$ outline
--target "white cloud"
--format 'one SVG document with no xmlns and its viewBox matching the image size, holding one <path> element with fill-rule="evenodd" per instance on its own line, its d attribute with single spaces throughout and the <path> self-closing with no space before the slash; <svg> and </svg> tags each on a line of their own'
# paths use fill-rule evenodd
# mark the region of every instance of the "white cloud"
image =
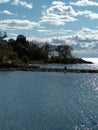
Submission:
<svg viewBox="0 0 98 130">
<path fill-rule="evenodd" d="M 36 30 L 40 33 L 44 33 L 46 36 L 46 34 L 51 35 L 66 35 L 64 34 L 70 33 L 73 31 L 71 30 L 62 30 L 64 29 L 56 30 L 51 30 L 41 29 Z"/>
<path fill-rule="evenodd" d="M 88 28 L 84 28 L 79 32 L 82 33 L 91 33 L 96 31 Z"/>
<path fill-rule="evenodd" d="M 43 7 L 42 5 L 43 8 L 41 20 L 39 23 L 48 23 L 50 24 L 59 26 L 60 25 L 64 25 L 68 22 L 72 22 L 78 20 L 77 17 L 77 16 L 81 16 L 84 15 L 82 16 L 87 17 L 91 19 L 98 19 L 98 13 L 95 13 L 91 11 L 87 10 L 81 11 L 77 11 L 77 12 L 71 7 L 73 6 L 67 6 L 64 2 L 58 1 L 53 1 L 51 6 L 49 7 L 45 6 Z M 80 0 L 82 1 L 84 0 L 82 0 Z M 88 0 L 85 0 L 86 1 Z"/>
<path fill-rule="evenodd" d="M 92 12 L 92 11 L 85 10 L 83 11 L 79 11 L 75 14 L 80 15 L 82 15 L 87 16 L 93 13 Z"/>
<path fill-rule="evenodd" d="M 71 5 L 82 6 L 98 6 L 98 2 L 96 2 L 89 0 L 80 0 L 75 3 L 76 2 L 70 2 Z"/>
<path fill-rule="evenodd" d="M 7 30 L 17 30 L 21 29 L 22 31 L 22 29 L 27 30 L 29 30 L 36 26 L 38 26 L 38 23 L 32 22 L 28 20 L 24 20 L 12 19 L 8 19 L 6 20 L 0 20 L 0 29 Z"/>
<path fill-rule="evenodd" d="M 25 7 L 29 9 L 32 9 L 33 7 L 32 3 L 28 3 L 25 1 L 18 0 L 14 0 L 12 4 L 15 5 L 19 5 Z"/>
<path fill-rule="evenodd" d="M 92 30 L 94 29 L 84 28 L 80 31 L 76 33 L 78 33 L 82 35 L 88 36 L 88 38 L 91 34 L 92 35 L 94 40 L 94 38 L 97 39 L 98 39 L 98 30 L 96 29 Z M 92 38 L 91 36 L 90 38 Z"/>
<path fill-rule="evenodd" d="M 71 6 L 66 6 L 64 2 L 56 1 L 55 1 L 53 2 L 52 3 L 51 7 L 47 8 L 48 7 L 45 7 L 42 13 L 43 16 L 41 18 L 41 23 L 49 23 L 55 25 L 63 25 L 67 23 L 65 22 L 72 22 L 77 20 L 72 16 L 75 16 L 76 14 L 74 10 Z"/>
<path fill-rule="evenodd" d="M 92 13 L 90 14 L 86 17 L 90 17 L 92 19 L 98 19 L 98 13 Z"/>
<path fill-rule="evenodd" d="M 7 10 L 3 10 L 2 12 L 3 14 L 12 15 L 12 13 L 11 12 Z"/>
<path fill-rule="evenodd" d="M 49 23 L 55 25 L 65 25 L 66 22 L 69 22 L 76 21 L 76 19 L 72 17 L 68 16 L 60 15 L 61 16 L 53 14 L 48 14 L 50 15 L 44 16 L 41 18 L 41 20 L 42 18 L 41 23 Z"/>
<path fill-rule="evenodd" d="M 80 49 L 89 50 L 95 50 L 98 46 L 98 30 L 95 30 L 87 28 L 83 28 L 83 29 L 75 33 L 74 35 L 70 36 L 70 39 L 76 43 L 76 46 L 74 46 L 76 50 L 82 50 Z"/>
<path fill-rule="evenodd" d="M 2 10 L 4 11 L 0 12 L 1 14 L 12 15 L 16 15 L 18 14 L 14 14 L 8 10 Z"/>
<path fill-rule="evenodd" d="M 91 19 L 98 19 L 98 13 L 94 13 L 91 11 L 86 10 L 84 11 L 80 11 L 76 12 L 76 15 L 79 16 L 79 15 L 82 16 L 83 15 L 85 17 L 89 17 Z"/>
<path fill-rule="evenodd" d="M 0 4 L 9 2 L 11 0 L 0 0 Z"/>
<path fill-rule="evenodd" d="M 86 28 L 82 29 L 81 31 L 79 31 L 75 34 L 66 36 L 56 37 L 52 38 L 54 37 L 51 38 L 51 43 L 58 45 L 61 44 L 66 44 L 72 47 L 74 51 L 73 52 L 74 55 L 79 56 L 79 55 L 82 56 L 82 55 L 85 56 L 84 54 L 89 55 L 98 54 L 98 48 L 97 50 L 98 46 L 98 35 L 95 34 L 98 34 L 98 30 L 93 30 Z"/>
<path fill-rule="evenodd" d="M 45 44 L 46 42 L 50 44 L 51 44 L 51 38 L 44 38 L 32 37 L 28 37 L 27 40 L 31 42 L 33 41 L 38 44 Z"/>
<path fill-rule="evenodd" d="M 61 5 L 61 6 L 65 5 L 65 3 L 60 1 L 54 1 L 53 0 L 52 5 Z"/>
<path fill-rule="evenodd" d="M 92 56 L 97 56 L 98 54 L 98 31 L 96 28 L 95 30 L 88 28 L 82 28 L 81 30 L 74 33 L 73 31 L 73 33 L 61 36 L 57 36 L 48 38 L 46 37 L 47 38 L 42 38 L 40 39 L 36 37 L 35 39 L 34 37 L 29 39 L 32 41 L 33 40 L 38 41 L 39 44 L 43 44 L 43 43 L 47 42 L 54 45 L 65 44 L 69 45 L 70 46 L 74 49 L 73 54 L 77 56 L 91 56 L 92 53 Z M 45 29 L 39 31 L 43 33 L 48 33 L 49 31 L 49 33 L 53 30 L 43 30 Z M 67 30 L 65 30 L 66 32 L 67 34 Z"/>
</svg>

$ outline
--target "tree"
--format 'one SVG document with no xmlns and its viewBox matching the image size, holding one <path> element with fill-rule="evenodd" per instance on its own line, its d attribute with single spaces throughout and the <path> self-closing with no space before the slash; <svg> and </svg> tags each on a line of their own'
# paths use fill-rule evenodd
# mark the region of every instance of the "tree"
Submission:
<svg viewBox="0 0 98 130">
<path fill-rule="evenodd" d="M 28 63 L 29 60 L 27 56 L 25 54 L 22 59 L 23 63 Z"/>
<path fill-rule="evenodd" d="M 67 45 L 59 45 L 58 47 L 57 45 L 56 51 L 58 51 L 60 57 L 65 58 L 72 58 L 72 57 L 71 51 L 73 50 L 72 47 L 71 47 Z"/>
<path fill-rule="evenodd" d="M 46 42 L 42 47 L 41 46 L 43 59 L 45 61 L 47 61 L 49 57 L 49 53 L 51 50 L 51 45 Z"/>
<path fill-rule="evenodd" d="M 18 35 L 16 40 L 17 42 L 25 44 L 26 42 L 26 37 L 22 35 Z"/>
<path fill-rule="evenodd" d="M 0 44 L 0 62 L 4 62 L 9 60 L 9 57 L 12 52 L 13 48 L 12 50 L 12 47 L 8 46 L 8 44 Z"/>
<path fill-rule="evenodd" d="M 7 37 L 7 33 L 5 32 L 1 32 L 0 30 L 0 40 L 2 40 Z"/>
</svg>

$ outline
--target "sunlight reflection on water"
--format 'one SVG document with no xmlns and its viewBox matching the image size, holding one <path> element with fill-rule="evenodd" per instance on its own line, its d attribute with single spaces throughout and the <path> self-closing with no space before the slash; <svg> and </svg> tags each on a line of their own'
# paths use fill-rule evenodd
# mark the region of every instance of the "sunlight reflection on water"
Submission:
<svg viewBox="0 0 98 130">
<path fill-rule="evenodd" d="M 51 73 L 45 72 L 47 73 L 39 72 L 24 72 L 19 71 L 15 72 L 0 72 L 0 129 L 3 130 L 98 130 L 98 89 L 97 91 L 98 85 L 98 74 L 97 74 L 67 73 L 66 74 L 62 73 Z"/>
</svg>

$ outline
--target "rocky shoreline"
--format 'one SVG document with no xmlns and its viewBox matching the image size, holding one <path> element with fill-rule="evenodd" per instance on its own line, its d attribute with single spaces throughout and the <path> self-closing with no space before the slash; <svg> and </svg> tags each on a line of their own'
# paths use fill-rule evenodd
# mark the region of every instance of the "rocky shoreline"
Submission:
<svg viewBox="0 0 98 130">
<path fill-rule="evenodd" d="M 67 72 L 72 73 L 98 73 L 98 70 L 84 69 L 67 69 L 66 67 L 62 68 L 49 68 L 41 67 L 38 65 L 24 64 L 26 65 L 22 64 L 20 65 L 14 64 L 10 64 L 6 63 L 4 64 L 0 64 L 0 71 L 25 71 L 40 72 L 58 72 L 69 73 Z"/>
<path fill-rule="evenodd" d="M 40 67 L 40 65 L 33 64 L 29 63 L 18 63 L 20 64 L 14 63 L 0 63 L 0 71 L 30 71 L 34 72 L 32 71 L 39 72 L 59 72 L 68 73 L 66 72 L 75 73 L 98 73 L 98 70 L 94 70 L 82 69 L 70 69 L 66 68 L 66 63 L 64 68 L 50 68 Z M 92 62 L 83 60 L 84 59 L 79 59 L 75 60 L 77 59 L 72 59 L 73 63 L 72 61 L 71 64 L 79 64 L 77 63 L 82 64 L 94 64 Z"/>
<path fill-rule="evenodd" d="M 0 68 L 0 71 L 26 71 L 39 72 L 57 72 L 70 73 L 98 73 L 98 70 L 82 69 L 70 69 L 56 68 L 30 68 L 24 67 L 26 68 L 17 67 L 19 68 Z"/>
</svg>

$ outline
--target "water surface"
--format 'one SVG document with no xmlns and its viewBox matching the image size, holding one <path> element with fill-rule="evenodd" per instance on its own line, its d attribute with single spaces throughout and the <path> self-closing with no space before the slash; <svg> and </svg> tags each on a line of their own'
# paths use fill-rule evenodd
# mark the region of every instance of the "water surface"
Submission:
<svg viewBox="0 0 98 130">
<path fill-rule="evenodd" d="M 98 78 L 98 74 L 81 74 L 73 73 L 75 74 L 67 73 L 68 74 L 60 73 L 51 73 L 45 72 L 47 73 L 37 72 L 23 72 L 19 71 L 21 72 L 0 72 L 0 130 L 98 130 Z"/>
</svg>

